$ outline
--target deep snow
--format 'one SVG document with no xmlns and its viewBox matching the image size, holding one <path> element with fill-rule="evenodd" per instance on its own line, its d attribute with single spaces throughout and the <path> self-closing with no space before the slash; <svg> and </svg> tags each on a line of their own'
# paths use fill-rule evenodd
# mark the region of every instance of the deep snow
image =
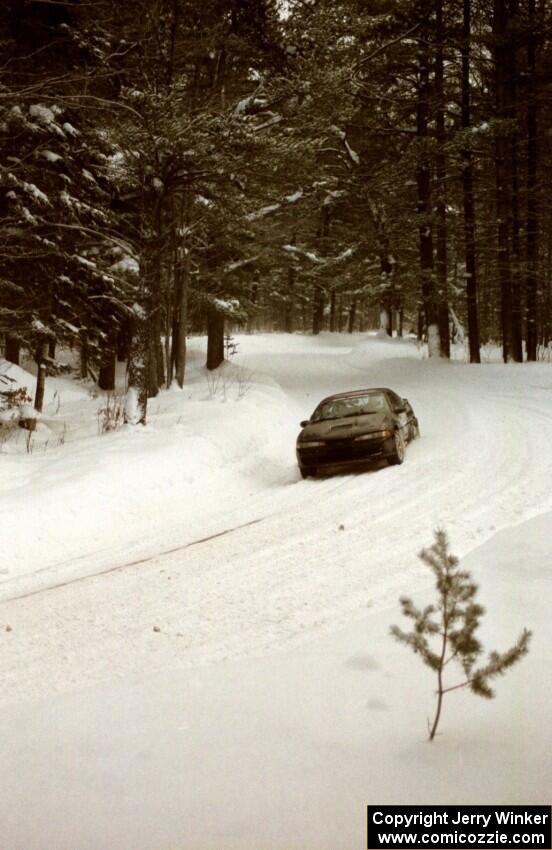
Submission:
<svg viewBox="0 0 552 850">
<path fill-rule="evenodd" d="M 0 508 L 3 522 L 0 597 L 2 605 L 0 652 L 3 686 L 0 702 L 5 735 L 1 750 L 3 849 L 109 850 L 349 848 L 364 846 L 365 802 L 545 802 L 550 786 L 548 711 L 550 692 L 549 560 L 552 499 L 552 370 L 548 364 L 474 366 L 429 362 L 415 344 L 357 335 L 239 337 L 240 352 L 216 387 L 201 367 L 203 340 L 193 340 L 189 383 L 152 401 L 149 427 L 97 437 L 96 400 L 66 378 L 50 382 L 49 434 L 66 432 L 66 444 L 0 458 Z M 453 547 L 480 582 L 488 611 L 482 635 L 489 648 L 505 649 L 525 625 L 536 632 L 530 656 L 497 685 L 498 698 L 490 704 L 462 692 L 447 696 L 440 738 L 431 746 L 424 741 L 426 716 L 431 712 L 433 682 L 412 656 L 389 638 L 389 624 L 401 621 L 397 600 L 403 592 L 428 602 L 431 582 L 416 554 L 438 524 L 448 528 Z M 328 392 L 373 385 L 389 386 L 410 399 L 421 421 L 422 438 L 409 447 L 404 466 L 301 482 L 293 453 L 298 424 Z"/>
</svg>

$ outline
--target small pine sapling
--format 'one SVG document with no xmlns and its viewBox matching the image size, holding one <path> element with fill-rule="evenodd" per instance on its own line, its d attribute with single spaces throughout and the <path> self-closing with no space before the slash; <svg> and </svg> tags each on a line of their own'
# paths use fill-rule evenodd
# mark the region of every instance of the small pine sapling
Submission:
<svg viewBox="0 0 552 850">
<path fill-rule="evenodd" d="M 391 633 L 396 639 L 410 647 L 437 675 L 437 701 L 435 714 L 432 724 L 428 723 L 429 741 L 434 739 L 439 724 L 444 694 L 467 686 L 476 695 L 490 699 L 495 695 L 489 683 L 491 679 L 503 674 L 527 653 L 532 634 L 525 628 L 516 643 L 504 653 L 491 652 L 486 663 L 481 663 L 483 649 L 475 634 L 485 609 L 474 601 L 478 586 L 472 581 L 469 573 L 458 568 L 458 559 L 449 552 L 449 545 L 446 533 L 442 530 L 436 530 L 434 544 L 428 549 L 423 549 L 418 557 L 434 572 L 438 600 L 435 605 L 429 605 L 422 609 L 416 608 L 411 599 L 404 597 L 400 600 L 404 615 L 414 621 L 413 631 L 404 633 L 398 626 L 392 626 Z M 456 684 L 446 685 L 444 679 L 445 668 L 454 661 L 462 667 L 463 679 Z"/>
</svg>

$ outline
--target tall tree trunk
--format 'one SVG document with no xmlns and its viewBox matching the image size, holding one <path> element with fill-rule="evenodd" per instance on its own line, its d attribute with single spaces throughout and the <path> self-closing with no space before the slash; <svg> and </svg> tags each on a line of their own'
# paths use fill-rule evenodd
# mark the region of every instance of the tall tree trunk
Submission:
<svg viewBox="0 0 552 850">
<path fill-rule="evenodd" d="M 88 339 L 86 330 L 81 330 L 80 335 L 80 375 L 81 379 L 86 380 L 88 376 L 89 364 L 89 352 Z"/>
<path fill-rule="evenodd" d="M 46 364 L 44 360 L 48 347 L 48 343 L 44 340 L 38 344 L 35 356 L 35 360 L 37 365 L 37 377 L 35 394 L 34 407 L 38 412 L 42 412 L 43 408 L 45 390 L 46 374 Z"/>
<path fill-rule="evenodd" d="M 152 320 L 149 335 L 149 342 L 148 365 L 147 373 L 148 393 L 148 398 L 152 398 L 157 396 L 159 391 L 159 373 L 157 336 L 156 332 L 157 330 L 155 320 Z"/>
<path fill-rule="evenodd" d="M 185 247 L 182 252 L 181 257 L 181 272 L 179 276 L 179 280 L 177 314 L 177 326 L 178 328 L 176 350 L 176 379 L 180 388 L 184 387 L 185 369 L 186 365 L 187 347 L 186 339 L 187 333 L 188 294 L 189 290 L 191 269 L 191 257 L 189 248 Z"/>
<path fill-rule="evenodd" d="M 148 396 L 158 393 L 160 372 L 158 360 L 161 347 L 162 254 L 161 198 L 149 184 L 149 175 L 144 175 L 142 188 L 141 233 L 142 250 L 140 260 L 140 271 L 139 294 L 134 312 L 133 331 L 128 368 L 128 387 L 125 405 L 125 423 L 146 425 Z"/>
<path fill-rule="evenodd" d="M 153 286 L 150 315 L 150 348 L 148 362 L 148 398 L 156 397 L 165 380 L 165 375 L 163 357 L 163 350 L 161 338 L 161 285 L 160 274 L 161 270 L 158 265 L 153 271 Z M 160 258 L 157 251 L 154 262 L 159 264 Z"/>
<path fill-rule="evenodd" d="M 436 249 L 435 266 L 438 302 L 438 317 L 441 355 L 450 358 L 450 342 L 448 296 L 448 274 L 446 192 L 445 117 L 444 74 L 444 41 L 443 0 L 436 0 L 436 41 L 434 85 L 436 105 L 436 136 L 437 148 L 435 162 L 435 172 L 437 196 L 436 201 Z"/>
<path fill-rule="evenodd" d="M 284 327 L 286 333 L 292 333 L 294 328 L 295 291 L 296 287 L 296 270 L 294 265 L 291 262 L 287 271 L 287 291 L 285 305 Z M 296 232 L 293 232 L 290 244 L 295 245 L 296 243 Z"/>
<path fill-rule="evenodd" d="M 284 325 L 286 333 L 293 333 L 294 327 L 294 311 L 295 289 L 295 269 L 293 265 L 288 266 L 287 279 L 287 294 L 285 304 L 285 308 Z"/>
<path fill-rule="evenodd" d="M 433 255 L 433 238 L 431 216 L 431 173 L 427 146 L 429 99 L 430 92 L 429 79 L 429 62 L 427 46 L 419 42 L 420 60 L 417 113 L 418 161 L 416 172 L 418 198 L 417 209 L 419 221 L 419 244 L 421 291 L 428 337 L 429 357 L 440 356 L 440 347 L 438 321 L 438 314 L 435 289 Z"/>
<path fill-rule="evenodd" d="M 170 387 L 174 378 L 174 368 L 175 362 L 173 352 L 173 346 L 174 342 L 173 338 L 174 316 L 175 311 L 174 306 L 174 297 L 176 289 L 173 278 L 172 287 L 169 279 L 165 296 L 165 317 L 164 340 L 164 356 L 166 367 L 166 388 Z M 175 270 L 172 270 L 173 276 Z"/>
<path fill-rule="evenodd" d="M 511 155 L 512 180 L 511 184 L 512 200 L 511 206 L 512 216 L 511 265 L 512 287 L 512 356 L 514 361 L 523 362 L 522 321 L 523 310 L 522 305 L 521 276 L 521 226 L 519 210 L 519 191 L 517 146 L 517 138 L 511 141 L 512 148 Z"/>
<path fill-rule="evenodd" d="M 176 380 L 181 389 L 184 384 L 187 348 L 186 350 L 186 341 L 188 318 L 188 297 L 191 275 L 191 256 L 189 244 L 179 246 L 177 253 L 177 274 L 178 278 L 176 311 L 177 317 L 177 337 L 175 350 L 176 364 Z M 181 209 L 181 228 L 187 235 L 190 224 L 190 190 L 186 188 L 186 192 Z"/>
<path fill-rule="evenodd" d="M 207 346 L 207 356 L 206 365 L 207 369 L 212 370 L 218 367 L 224 360 L 224 314 L 210 309 L 208 316 L 207 331 L 208 335 Z"/>
<path fill-rule="evenodd" d="M 318 335 L 322 329 L 324 310 L 324 292 L 322 286 L 318 283 L 314 284 L 313 301 L 313 312 L 312 331 L 313 335 Z"/>
<path fill-rule="evenodd" d="M 369 201 L 369 207 L 377 238 L 380 267 L 380 278 L 379 321 L 379 329 L 386 332 L 388 336 L 393 336 L 393 314 L 395 298 L 394 277 L 395 263 L 391 255 L 389 237 L 384 212 L 375 202 Z"/>
<path fill-rule="evenodd" d="M 116 346 L 118 362 L 123 362 L 129 359 L 130 346 L 133 334 L 131 319 L 125 318 L 119 326 L 117 334 L 117 342 Z"/>
<path fill-rule="evenodd" d="M 512 324 L 512 290 L 510 244 L 511 222 L 510 165 L 509 161 L 510 147 L 505 129 L 499 127 L 496 132 L 495 153 L 496 185 L 497 245 L 497 270 L 501 296 L 501 318 L 503 353 L 504 362 L 510 361 L 513 355 L 512 348 L 513 329 Z M 510 116 L 508 77 L 508 12 L 505 0 L 494 0 L 494 13 L 493 22 L 496 112 L 498 119 L 503 121 Z"/>
<path fill-rule="evenodd" d="M 535 0 L 528 0 L 528 8 L 529 26 L 527 52 L 528 85 L 527 140 L 527 225 L 526 246 L 527 260 L 526 283 L 527 324 L 526 339 L 527 361 L 535 361 L 537 356 L 538 322 L 537 311 L 538 307 L 537 294 L 538 268 L 538 218 L 537 195 L 537 166 L 538 162 L 537 131 L 536 65 L 536 43 Z"/>
<path fill-rule="evenodd" d="M 147 418 L 147 405 L 151 374 L 150 360 L 152 352 L 152 296 L 151 285 L 158 268 L 158 242 L 144 237 L 140 266 L 140 286 L 139 299 L 134 311 L 133 334 L 130 346 L 128 369 L 128 387 L 125 405 L 125 422 L 136 425 L 140 424 L 145 425 Z"/>
<path fill-rule="evenodd" d="M 128 388 L 125 406 L 125 422 L 135 425 L 139 424 L 146 425 L 148 395 L 151 328 L 148 316 L 142 305 L 147 304 L 147 292 L 142 295 L 140 309 L 133 323 L 133 335 L 130 347 L 128 370 Z M 142 286 L 146 286 L 147 282 L 143 281 Z"/>
<path fill-rule="evenodd" d="M 256 307 L 258 302 L 259 294 L 259 288 L 257 283 L 255 283 L 252 288 L 251 297 L 251 302 L 253 309 L 248 316 L 247 329 L 247 333 L 252 334 L 255 329 L 255 317 L 257 314 Z M 303 314 L 303 328 L 305 331 L 305 318 Z"/>
<path fill-rule="evenodd" d="M 379 233 L 379 249 L 381 286 L 382 294 L 380 300 L 380 330 L 385 332 L 388 336 L 393 337 L 394 286 L 393 276 L 394 268 L 394 264 L 390 261 L 389 246 L 389 241 L 383 223 L 378 225 Z"/>
<path fill-rule="evenodd" d="M 508 108 L 509 116 L 513 126 L 510 135 L 511 194 L 512 226 L 511 254 L 512 290 L 512 356 L 515 362 L 522 362 L 523 358 L 522 337 L 522 303 L 521 280 L 521 226 L 519 210 L 519 187 L 517 147 L 518 141 L 517 125 L 514 127 L 517 104 L 517 63 L 515 37 L 510 31 L 515 28 L 515 21 L 518 15 L 518 0 L 510 0 L 509 11 L 508 67 L 509 85 L 509 101 Z"/>
<path fill-rule="evenodd" d="M 348 325 L 348 332 L 352 334 L 354 330 L 354 327 L 356 318 L 357 300 L 356 296 L 353 296 L 351 303 L 349 312 Z"/>
<path fill-rule="evenodd" d="M 335 332 L 336 328 L 336 294 L 335 289 L 332 288 L 330 296 L 330 307 L 329 328 L 330 332 Z"/>
<path fill-rule="evenodd" d="M 115 391 L 116 363 L 116 347 L 113 338 L 107 338 L 99 371 L 98 380 L 98 385 L 102 390 L 109 391 Z"/>
<path fill-rule="evenodd" d="M 319 283 L 314 283 L 313 308 L 313 321 L 312 332 L 315 336 L 322 330 L 324 319 L 325 297 L 325 292 L 323 286 Z M 320 223 L 317 234 L 319 245 L 323 254 L 327 254 L 328 244 L 328 239 L 330 231 L 330 207 L 322 205 L 320 212 Z"/>
<path fill-rule="evenodd" d="M 480 363 L 480 338 L 476 257 L 476 241 L 475 237 L 476 219 L 474 199 L 472 155 L 468 146 L 462 150 L 462 179 L 464 222 L 465 263 L 468 330 L 470 359 L 470 363 Z M 462 60 L 461 73 L 461 108 L 463 129 L 467 130 L 471 126 L 470 77 L 471 47 L 471 0 L 463 0 Z"/>
<path fill-rule="evenodd" d="M 6 336 L 5 343 L 4 356 L 6 360 L 16 365 L 20 365 L 20 353 L 21 347 L 19 339 L 13 335 L 7 334 Z"/>
<path fill-rule="evenodd" d="M 542 319 L 540 336 L 542 345 L 547 346 L 552 339 L 552 231 L 549 231 L 548 235 L 546 265 L 546 275 L 544 281 L 544 287 L 542 307 Z"/>
</svg>

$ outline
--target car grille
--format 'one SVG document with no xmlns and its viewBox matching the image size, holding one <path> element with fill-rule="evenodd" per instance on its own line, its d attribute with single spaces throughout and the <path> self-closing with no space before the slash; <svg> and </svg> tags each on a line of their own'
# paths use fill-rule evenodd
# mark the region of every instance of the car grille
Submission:
<svg viewBox="0 0 552 850">
<path fill-rule="evenodd" d="M 307 464 L 336 463 L 366 459 L 381 453 L 384 440 L 359 441 L 347 440 L 332 440 L 326 442 L 324 446 L 308 447 L 299 447 L 298 452 L 302 463 Z"/>
</svg>

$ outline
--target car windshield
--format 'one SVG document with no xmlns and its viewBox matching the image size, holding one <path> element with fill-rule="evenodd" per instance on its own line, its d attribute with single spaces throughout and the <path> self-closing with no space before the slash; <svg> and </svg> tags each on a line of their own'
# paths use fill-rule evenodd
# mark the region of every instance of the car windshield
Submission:
<svg viewBox="0 0 552 850">
<path fill-rule="evenodd" d="M 340 398 L 326 401 L 319 405 L 312 417 L 313 422 L 331 419 L 337 419 L 361 415 L 382 413 L 388 410 L 387 400 L 383 393 L 372 393 L 362 396 L 357 396 L 346 398 Z"/>
</svg>

